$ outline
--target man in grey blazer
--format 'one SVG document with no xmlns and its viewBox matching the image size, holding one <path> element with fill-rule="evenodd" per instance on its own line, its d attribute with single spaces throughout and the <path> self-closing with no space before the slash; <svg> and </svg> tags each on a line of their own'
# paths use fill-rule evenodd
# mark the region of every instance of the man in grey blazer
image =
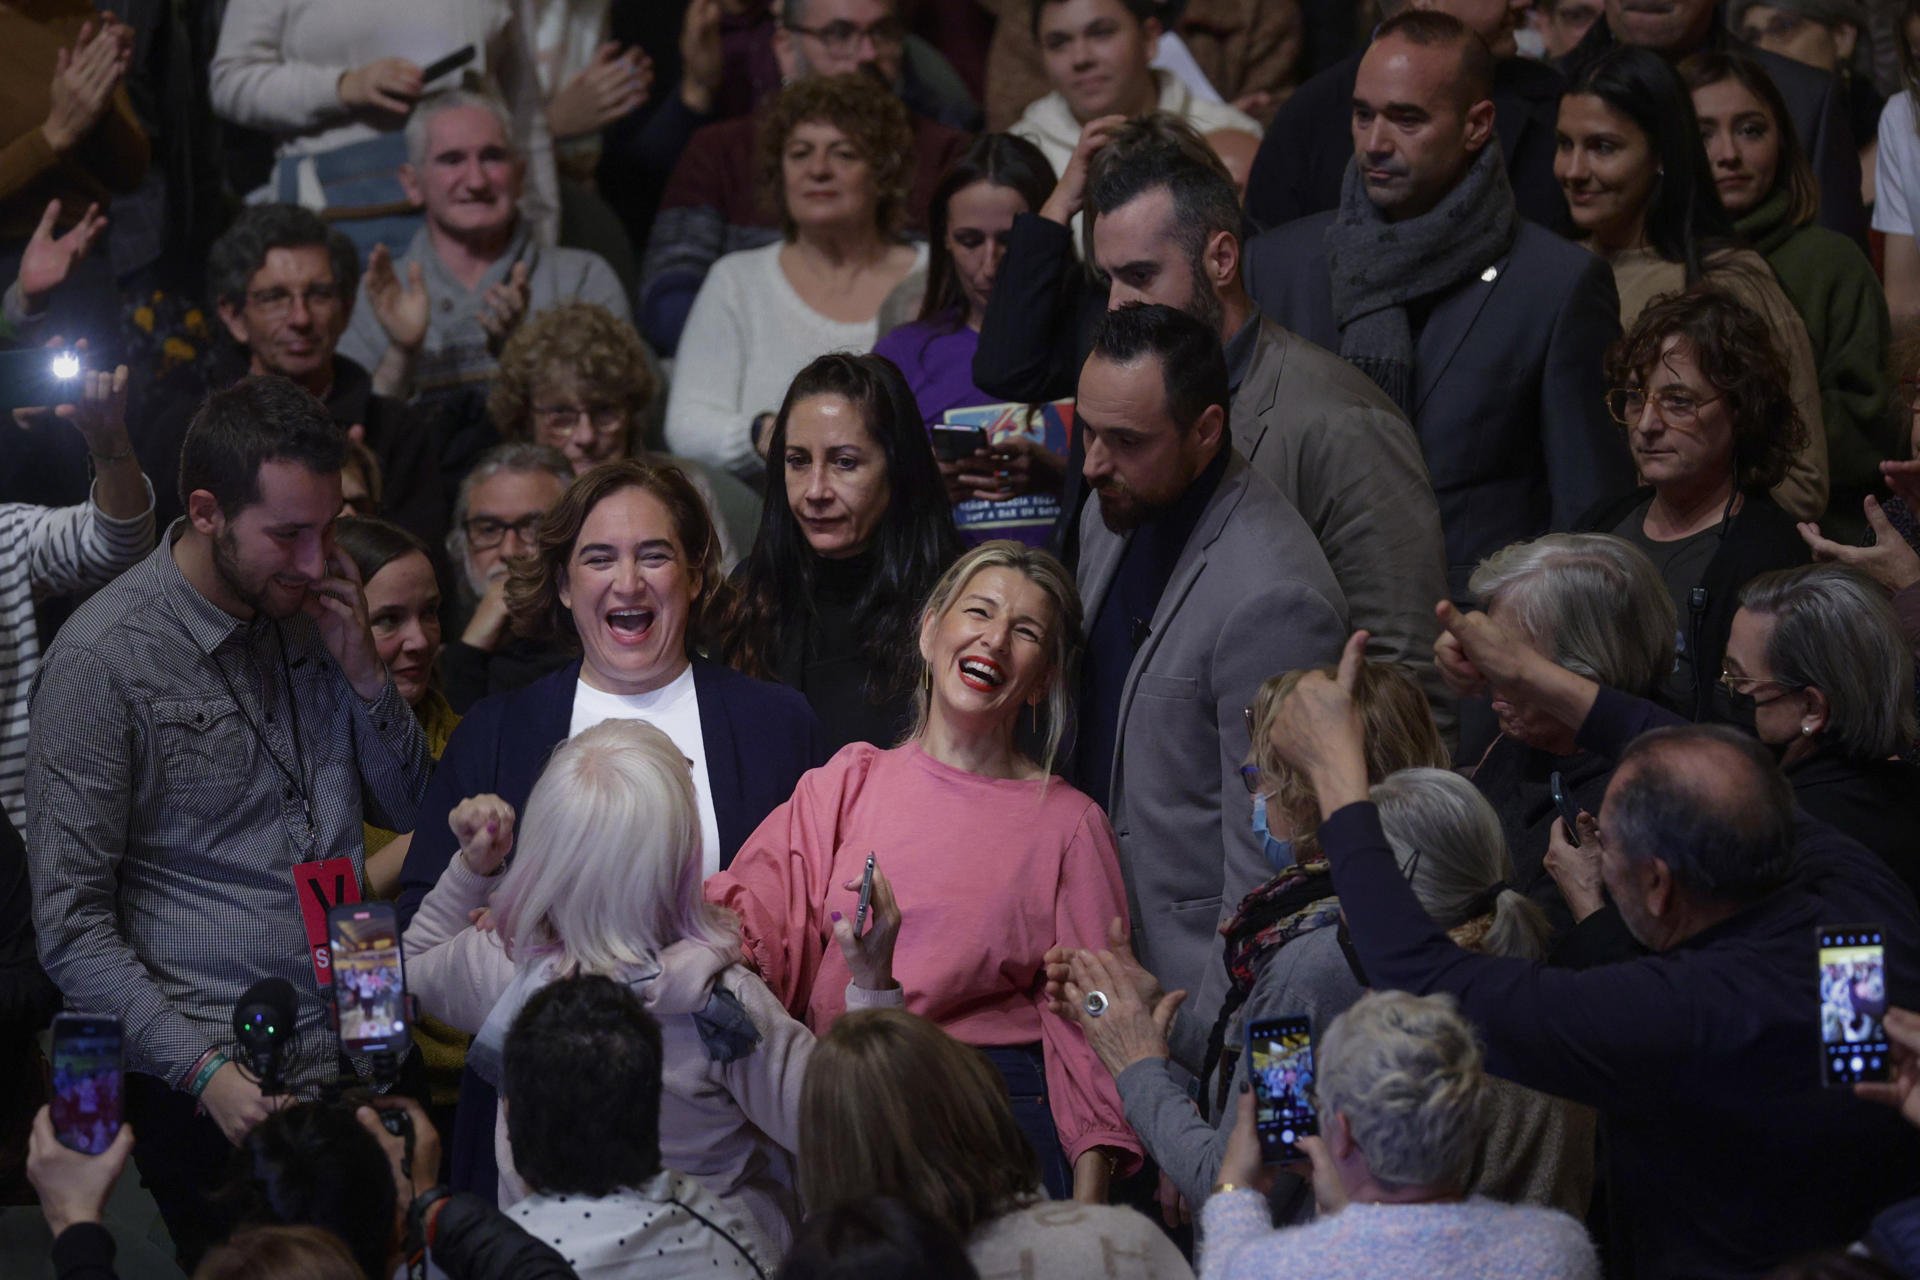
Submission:
<svg viewBox="0 0 1920 1280">
<path fill-rule="evenodd" d="M 1271 876 L 1251 827 L 1252 808 L 1240 772 L 1249 747 L 1245 716 L 1263 679 L 1286 670 L 1335 663 L 1347 633 L 1347 605 L 1318 544 L 1297 511 L 1236 452 L 1229 427 L 1226 361 L 1216 333 L 1193 317 L 1167 306 L 1132 304 L 1108 312 L 1099 320 L 1079 385 L 1077 420 L 1086 439 L 1085 478 L 1098 497 L 1082 514 L 1078 581 L 1088 620 L 1075 774 L 1079 785 L 1106 807 L 1118 836 L 1138 957 L 1168 989 L 1185 988 L 1200 1010 L 1217 1009 L 1226 992 L 1216 930 L 1250 889 Z"/>
<path fill-rule="evenodd" d="M 1633 474 L 1624 438 L 1604 407 L 1603 353 L 1619 334 L 1619 303 L 1611 272 L 1604 260 L 1517 216 L 1493 135 L 1492 57 L 1471 30 L 1443 13 L 1413 11 L 1382 25 L 1357 74 L 1352 129 L 1356 154 L 1338 211 L 1313 215 L 1260 235 L 1247 243 L 1247 285 L 1261 310 L 1301 336 L 1338 352 L 1375 379 L 1407 411 L 1424 453 L 1445 533 L 1450 595 L 1463 600 L 1468 577 L 1481 558 L 1515 541 L 1569 528 L 1594 503 L 1632 488 Z"/>
</svg>

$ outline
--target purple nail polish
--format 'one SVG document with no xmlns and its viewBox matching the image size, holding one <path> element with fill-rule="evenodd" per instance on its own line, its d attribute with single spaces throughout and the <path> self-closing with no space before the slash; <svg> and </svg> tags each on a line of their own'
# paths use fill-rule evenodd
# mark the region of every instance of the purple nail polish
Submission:
<svg viewBox="0 0 1920 1280">
<path fill-rule="evenodd" d="M 842 914 L 836 910 L 830 913 L 832 921 L 838 923 L 842 918 Z"/>
</svg>

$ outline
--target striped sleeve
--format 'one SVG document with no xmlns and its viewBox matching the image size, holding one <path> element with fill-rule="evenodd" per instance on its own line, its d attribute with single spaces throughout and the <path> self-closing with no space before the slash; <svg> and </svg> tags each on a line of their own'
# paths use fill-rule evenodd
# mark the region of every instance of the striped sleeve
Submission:
<svg viewBox="0 0 1920 1280">
<path fill-rule="evenodd" d="M 29 565 L 29 576 L 36 598 L 96 589 L 139 561 L 154 545 L 155 529 L 153 491 L 148 481 L 146 511 L 125 521 L 106 516 L 93 501 L 62 508 L 29 508 L 11 530 L 8 553 Z"/>
</svg>

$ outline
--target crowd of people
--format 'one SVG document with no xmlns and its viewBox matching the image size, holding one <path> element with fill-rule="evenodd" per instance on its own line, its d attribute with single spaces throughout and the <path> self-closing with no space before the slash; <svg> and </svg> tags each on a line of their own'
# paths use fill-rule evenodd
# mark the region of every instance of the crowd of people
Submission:
<svg viewBox="0 0 1920 1280">
<path fill-rule="evenodd" d="M 121 5 L 0 5 L 0 52 L 17 90 L 0 126 L 0 719 L 0 1196 L 42 1208 L 61 1280 L 115 1275 L 109 1196 L 131 1161 L 183 1272 L 212 1280 L 895 1278 L 1920 1277 L 1920 787 L 1920 0 L 647 0 L 225 0 Z M 390 910 L 401 961 L 329 972 L 328 907 Z M 267 979 L 288 991 L 272 1071 L 240 1012 Z M 85 1070 L 61 1059 L 60 1010 L 94 1028 Z M 349 1054 L 371 1019 L 404 1053 Z"/>
</svg>

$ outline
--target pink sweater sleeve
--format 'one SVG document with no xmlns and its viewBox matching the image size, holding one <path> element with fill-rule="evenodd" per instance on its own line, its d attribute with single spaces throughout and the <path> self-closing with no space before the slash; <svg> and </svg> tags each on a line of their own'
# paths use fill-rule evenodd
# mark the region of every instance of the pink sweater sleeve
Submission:
<svg viewBox="0 0 1920 1280">
<path fill-rule="evenodd" d="M 1125 1153 L 1119 1162 L 1119 1173 L 1130 1173 L 1139 1167 L 1141 1145 L 1128 1124 L 1112 1077 L 1074 1024 L 1041 1006 L 1043 1056 L 1051 1106 L 1061 1144 L 1070 1162 L 1092 1147 L 1107 1146 Z M 1063 857 L 1055 902 L 1056 944 L 1096 948 L 1105 945 L 1109 920 L 1128 915 L 1115 838 L 1108 820 L 1098 806 L 1090 802 Z"/>
<path fill-rule="evenodd" d="M 482 932 L 467 924 L 471 910 L 485 905 L 498 880 L 475 875 L 457 853 L 423 902 L 402 938 L 406 983 L 425 1012 L 462 1031 L 477 1033 L 492 1007 L 514 976 L 515 967 L 494 931 Z"/>
<path fill-rule="evenodd" d="M 772 811 L 745 843 L 727 869 L 708 879 L 704 888 L 708 900 L 734 912 L 740 918 L 745 958 L 793 1017 L 803 1020 L 830 934 L 822 915 L 836 847 L 843 796 L 856 790 L 874 748 L 845 748 L 824 766 L 804 774 L 791 800 Z"/>
</svg>

